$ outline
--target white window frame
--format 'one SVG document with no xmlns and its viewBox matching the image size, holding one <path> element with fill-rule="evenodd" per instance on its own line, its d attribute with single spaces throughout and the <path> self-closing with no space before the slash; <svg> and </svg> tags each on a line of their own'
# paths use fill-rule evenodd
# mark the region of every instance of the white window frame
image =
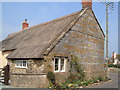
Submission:
<svg viewBox="0 0 120 90">
<path fill-rule="evenodd" d="M 18 68 L 27 68 L 28 65 L 27 60 L 16 60 L 15 63 L 15 67 Z M 23 62 L 25 61 L 26 62 L 26 66 L 23 66 Z M 17 64 L 20 62 L 22 62 L 22 66 Z"/>
<path fill-rule="evenodd" d="M 61 70 L 61 57 L 56 57 L 54 57 L 54 72 L 65 72 L 66 70 L 66 60 L 68 59 L 64 58 L 64 70 Z M 58 70 L 55 70 L 55 59 L 57 58 L 58 60 Z"/>
</svg>

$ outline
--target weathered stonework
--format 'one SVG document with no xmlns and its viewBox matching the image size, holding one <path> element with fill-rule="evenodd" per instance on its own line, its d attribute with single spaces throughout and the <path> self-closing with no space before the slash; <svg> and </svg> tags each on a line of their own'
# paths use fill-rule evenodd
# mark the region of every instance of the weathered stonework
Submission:
<svg viewBox="0 0 120 90">
<path fill-rule="evenodd" d="M 91 79 L 92 77 L 105 76 L 106 76 L 104 68 L 104 36 L 102 32 L 101 33 L 101 29 L 98 24 L 91 10 L 88 10 L 77 22 L 73 27 L 62 39 L 52 51 L 52 52 L 57 53 L 65 53 L 69 55 L 69 54 L 73 54 L 73 55 L 78 57 L 81 63 L 84 67 L 84 71 L 86 72 L 86 77 L 87 79 Z"/>
<path fill-rule="evenodd" d="M 19 68 L 15 67 L 15 61 L 17 60 L 9 60 L 10 65 L 10 69 L 11 71 L 9 72 L 14 73 L 21 73 L 19 74 L 23 73 L 21 74 L 30 73 L 39 73 L 37 74 L 42 73 L 43 73 L 44 69 L 44 61 L 42 60 L 27 60 L 28 62 L 27 61 L 28 65 L 28 68 Z"/>
<path fill-rule="evenodd" d="M 15 61 L 17 60 L 9 60 L 10 70 L 10 83 L 12 86 L 21 87 L 29 87 L 33 88 L 31 87 L 36 88 L 44 88 L 48 86 L 48 81 L 46 77 L 46 73 L 44 73 L 44 61 L 42 60 L 28 60 L 28 68 L 19 68 L 15 67 Z"/>
<path fill-rule="evenodd" d="M 29 75 L 25 74 L 21 74 L 15 75 L 16 74 L 12 75 L 11 74 L 10 80 L 13 82 L 9 83 L 13 86 L 18 87 L 23 87 L 36 88 L 46 88 L 48 86 L 48 82 L 46 76 L 47 75 L 41 75 L 43 74 L 39 75 L 34 74 L 36 75 L 28 74 Z"/>
</svg>

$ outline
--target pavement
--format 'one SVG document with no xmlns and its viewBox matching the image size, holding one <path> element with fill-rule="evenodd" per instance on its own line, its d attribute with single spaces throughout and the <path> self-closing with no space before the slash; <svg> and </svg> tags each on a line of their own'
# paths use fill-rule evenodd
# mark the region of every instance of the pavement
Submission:
<svg viewBox="0 0 120 90">
<path fill-rule="evenodd" d="M 5 85 L 1 83 L 0 84 L 0 90 L 3 88 L 10 88 L 10 85 Z"/>
<path fill-rule="evenodd" d="M 119 87 L 118 82 L 118 73 L 109 73 L 109 78 L 113 81 L 106 83 L 101 84 L 99 85 L 95 85 L 97 86 L 93 85 L 89 86 L 88 88 L 118 88 Z M 119 74 L 120 74 L 120 73 L 119 72 Z M 120 80 L 119 81 L 120 83 Z"/>
</svg>

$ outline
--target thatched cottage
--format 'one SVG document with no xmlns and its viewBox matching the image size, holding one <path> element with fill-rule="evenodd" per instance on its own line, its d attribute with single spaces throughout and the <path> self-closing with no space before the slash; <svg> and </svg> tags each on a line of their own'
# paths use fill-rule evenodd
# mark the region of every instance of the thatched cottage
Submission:
<svg viewBox="0 0 120 90">
<path fill-rule="evenodd" d="M 104 40 L 105 36 L 99 23 L 93 11 L 92 10 L 92 1 L 86 2 L 83 0 L 82 5 L 82 10 L 79 11 L 66 16 L 61 17 L 57 19 L 44 23 L 30 27 L 28 27 L 27 19 L 23 24 L 23 30 L 20 31 L 9 35 L 7 38 L 2 41 L 2 53 L 8 53 L 7 59 L 10 66 L 10 84 L 14 86 L 27 87 L 46 87 L 49 83 L 46 75 L 48 71 L 52 71 L 55 75 L 56 81 L 57 83 L 64 82 L 64 80 L 68 77 L 70 68 L 71 55 L 77 57 L 80 64 L 82 64 L 85 73 L 85 77 L 88 79 L 99 76 L 105 76 L 104 63 Z"/>
</svg>

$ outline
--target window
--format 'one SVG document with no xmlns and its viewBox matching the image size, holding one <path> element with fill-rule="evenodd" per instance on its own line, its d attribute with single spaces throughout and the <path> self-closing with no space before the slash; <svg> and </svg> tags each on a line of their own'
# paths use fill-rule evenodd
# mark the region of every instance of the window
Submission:
<svg viewBox="0 0 120 90">
<path fill-rule="evenodd" d="M 54 59 L 54 71 L 57 72 L 65 72 L 65 70 L 66 58 L 56 57 Z"/>
<path fill-rule="evenodd" d="M 64 66 L 64 60 L 65 62 L 64 58 L 61 58 L 61 66 L 60 70 L 64 70 L 65 69 Z"/>
<path fill-rule="evenodd" d="M 15 66 L 15 67 L 20 68 L 27 68 L 27 61 L 25 60 L 17 60 Z"/>
<path fill-rule="evenodd" d="M 55 71 L 59 71 L 59 67 L 58 69 L 59 65 L 59 58 L 55 58 L 55 62 L 54 60 L 55 64 Z"/>
</svg>

